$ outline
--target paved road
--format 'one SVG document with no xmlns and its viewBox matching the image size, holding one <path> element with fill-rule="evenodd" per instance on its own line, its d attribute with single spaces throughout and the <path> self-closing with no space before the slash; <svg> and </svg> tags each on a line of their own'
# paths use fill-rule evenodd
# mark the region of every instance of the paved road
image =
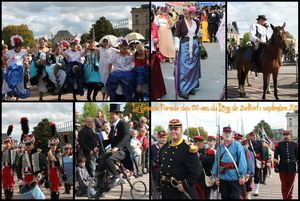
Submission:
<svg viewBox="0 0 300 201">
<path fill-rule="evenodd" d="M 255 78 L 255 73 L 249 76 L 249 80 L 253 86 L 248 86 L 246 82 L 245 87 L 248 97 L 242 98 L 239 97 L 238 81 L 237 76 L 237 70 L 228 70 L 227 73 L 227 96 L 228 100 L 261 100 L 263 92 L 263 74 L 259 73 L 257 78 Z M 298 100 L 298 83 L 295 83 L 296 79 L 296 65 L 283 65 L 280 69 L 278 79 L 279 100 Z M 271 100 L 275 100 L 273 92 L 273 79 L 271 76 L 271 87 L 272 93 L 266 95 L 266 99 Z"/>
<path fill-rule="evenodd" d="M 138 181 L 142 181 L 146 184 L 147 190 L 147 191 L 146 195 L 144 199 L 147 200 L 149 200 L 149 174 L 144 174 L 143 177 L 136 178 L 132 177 L 130 180 L 132 184 L 133 182 Z M 118 199 L 118 196 L 121 194 L 118 192 L 120 188 L 116 187 L 115 189 L 113 188 L 112 190 L 107 193 L 106 193 L 104 198 L 102 199 Z M 124 185 L 124 187 L 122 199 L 127 200 L 132 198 L 130 194 L 130 187 L 127 181 L 126 182 Z M 77 197 L 76 195 L 75 199 L 88 199 L 88 197 L 83 197 L 81 196 Z"/>
<path fill-rule="evenodd" d="M 221 51 L 218 43 L 203 43 L 204 46 L 208 54 L 208 58 L 205 60 L 201 60 L 201 73 L 202 77 L 200 80 L 200 87 L 198 91 L 197 89 L 196 95 L 192 95 L 188 98 L 191 100 L 219 100 L 220 95 L 225 85 L 225 53 Z M 161 66 L 166 87 L 167 93 L 165 96 L 161 97 L 161 100 L 175 100 L 174 75 L 174 64 L 166 62 L 161 64 Z M 178 100 L 184 100 L 184 99 L 178 96 Z"/>
<path fill-rule="evenodd" d="M 60 189 L 60 199 L 73 199 L 73 186 L 71 189 L 70 194 L 64 194 L 65 190 L 64 185 L 62 185 Z M 15 177 L 14 194 L 13 199 L 20 199 L 19 186 L 18 187 L 16 180 L 17 182 L 17 178 L 15 175 Z M 44 192 L 46 199 L 50 199 L 50 193 L 49 189 L 45 189 L 43 185 L 41 188 L 41 190 Z M 5 190 L 1 189 L 1 198 L 4 199 L 4 191 Z"/>
</svg>

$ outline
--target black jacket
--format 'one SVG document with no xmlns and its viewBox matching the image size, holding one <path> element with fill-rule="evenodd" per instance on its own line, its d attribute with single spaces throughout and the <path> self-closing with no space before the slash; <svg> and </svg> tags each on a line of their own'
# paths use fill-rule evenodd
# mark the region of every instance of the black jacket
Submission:
<svg viewBox="0 0 300 201">
<path fill-rule="evenodd" d="M 92 129 L 85 126 L 79 131 L 79 136 L 78 134 L 79 140 L 79 144 L 80 146 L 83 150 L 83 152 L 86 157 L 90 155 L 91 150 L 99 145 L 99 137 Z"/>
<path fill-rule="evenodd" d="M 275 166 L 277 166 L 279 160 L 279 166 L 278 164 L 279 172 L 288 172 L 286 173 L 296 172 L 296 164 L 298 161 L 298 147 L 297 143 L 290 141 L 292 142 L 279 142 L 274 154 L 274 158 Z M 280 157 L 280 161 L 279 159 Z"/>
</svg>

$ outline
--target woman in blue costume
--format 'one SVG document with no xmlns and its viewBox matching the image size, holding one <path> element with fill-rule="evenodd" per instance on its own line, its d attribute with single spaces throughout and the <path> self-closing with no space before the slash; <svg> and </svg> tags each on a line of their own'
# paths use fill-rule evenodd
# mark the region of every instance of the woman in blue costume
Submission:
<svg viewBox="0 0 300 201">
<path fill-rule="evenodd" d="M 87 94 L 87 100 L 92 102 L 91 95 L 93 91 L 93 101 L 96 101 L 96 97 L 99 91 L 103 86 L 103 83 L 101 83 L 100 75 L 99 70 L 99 52 L 96 47 L 96 45 L 94 41 L 90 41 L 89 44 L 89 49 L 86 55 L 86 63 L 84 66 L 84 73 L 86 85 L 87 89 L 88 89 Z"/>
<path fill-rule="evenodd" d="M 50 50 L 47 46 L 47 39 L 43 37 L 39 39 L 39 47 L 35 50 L 30 67 L 30 81 L 31 85 L 36 85 L 38 86 L 39 96 L 39 100 L 42 101 L 43 99 L 43 94 L 47 92 L 52 92 L 54 88 L 53 84 L 50 80 L 46 70 L 46 65 L 51 63 L 50 62 Z"/>
<path fill-rule="evenodd" d="M 62 53 L 67 60 L 66 69 L 67 76 L 66 79 L 65 88 L 67 93 L 73 93 L 73 98 L 75 102 L 77 100 L 76 95 L 78 94 L 81 96 L 85 95 L 84 94 L 84 84 L 83 65 L 79 62 L 81 62 L 81 57 L 83 57 L 85 53 L 85 51 L 84 50 L 80 51 L 77 50 L 77 43 L 73 41 L 70 45 L 71 47 L 72 48 L 67 50 Z"/>
<path fill-rule="evenodd" d="M 27 55 L 28 54 L 26 50 L 22 49 L 23 44 L 23 40 L 21 36 L 17 35 L 15 35 L 11 37 L 11 45 L 15 48 L 9 51 L 4 55 L 5 59 L 4 57 L 5 64 L 2 64 L 7 67 L 4 70 L 3 79 L 4 77 L 2 88 L 2 94 L 10 94 L 18 98 L 20 98 L 24 99 L 30 96 L 30 94 L 29 90 L 25 89 L 24 86 L 24 74 L 23 63 L 24 59 Z"/>
<path fill-rule="evenodd" d="M 128 101 L 132 100 L 133 90 L 133 82 L 132 69 L 133 65 L 134 57 L 129 51 L 128 43 L 125 39 L 121 38 L 116 42 L 120 45 L 119 46 L 120 51 L 115 53 L 112 57 L 109 65 L 110 67 L 110 72 L 111 72 L 106 82 L 108 94 L 110 97 L 110 101 Z"/>
<path fill-rule="evenodd" d="M 191 14 L 196 12 L 195 7 L 191 6 L 188 8 L 184 8 L 184 19 L 178 21 L 176 25 L 175 49 L 178 51 L 177 58 L 175 65 L 175 80 L 176 94 L 185 99 L 189 99 L 189 95 L 195 95 L 196 89 L 200 86 L 199 81 L 201 77 L 200 51 L 199 43 L 199 39 L 197 35 L 199 32 L 199 21 L 191 17 Z"/>
</svg>

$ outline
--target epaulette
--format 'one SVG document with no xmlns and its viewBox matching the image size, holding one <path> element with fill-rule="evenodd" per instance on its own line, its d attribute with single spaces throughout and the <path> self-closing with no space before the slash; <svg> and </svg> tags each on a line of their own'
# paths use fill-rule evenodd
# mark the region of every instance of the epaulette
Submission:
<svg viewBox="0 0 300 201">
<path fill-rule="evenodd" d="M 198 151 L 198 146 L 194 145 L 187 141 L 184 142 L 189 146 L 189 152 L 192 153 L 197 153 Z"/>
</svg>

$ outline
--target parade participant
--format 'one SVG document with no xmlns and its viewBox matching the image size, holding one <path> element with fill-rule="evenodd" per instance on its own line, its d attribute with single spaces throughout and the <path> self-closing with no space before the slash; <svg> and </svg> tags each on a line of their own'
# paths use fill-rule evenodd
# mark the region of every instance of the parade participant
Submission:
<svg viewBox="0 0 300 201">
<path fill-rule="evenodd" d="M 87 92 L 87 100 L 90 101 L 96 101 L 96 97 L 100 89 L 102 88 L 103 84 L 101 81 L 99 71 L 99 52 L 96 48 L 96 46 L 95 41 L 90 41 L 89 44 L 89 49 L 86 54 L 86 62 L 84 65 L 84 74 L 86 86 L 88 91 Z M 93 91 L 93 99 L 91 99 L 91 95 Z"/>
<path fill-rule="evenodd" d="M 200 176 L 200 171 L 202 168 L 201 164 L 197 155 L 197 147 L 184 140 L 182 137 L 183 133 L 182 124 L 179 119 L 173 119 L 169 121 L 169 132 L 171 139 L 171 141 L 162 146 L 159 152 L 160 179 L 162 195 L 162 199 L 195 199 L 198 197 L 195 189 L 195 185 L 198 180 Z"/>
<path fill-rule="evenodd" d="M 46 67 L 46 70 L 50 80 L 52 81 L 53 91 L 56 89 L 58 92 L 58 100 L 61 100 L 61 96 L 64 89 L 64 85 L 66 78 L 67 75 L 65 71 L 65 63 L 64 58 L 61 51 L 61 46 L 60 48 L 57 44 L 54 48 L 54 52 L 50 57 L 49 63 Z"/>
<path fill-rule="evenodd" d="M 221 195 L 222 199 L 240 199 L 240 197 L 242 190 L 241 186 L 245 184 L 245 177 L 247 169 L 247 162 L 245 157 L 245 153 L 241 144 L 232 140 L 232 132 L 230 127 L 224 127 L 223 130 L 224 143 L 219 145 L 221 146 L 217 148 L 220 149 L 220 161 L 218 161 L 218 151 L 217 151 L 214 162 L 213 167 L 213 175 L 215 178 L 216 184 L 219 185 Z"/>
<path fill-rule="evenodd" d="M 241 141 L 241 143 L 243 146 L 245 152 L 245 156 L 247 161 L 247 170 L 246 174 L 245 179 L 246 182 L 244 186 L 243 191 L 242 197 L 245 199 L 251 199 L 250 194 L 252 190 L 252 177 L 254 176 L 255 170 L 255 157 L 253 153 L 249 149 L 249 140 L 245 139 Z"/>
<path fill-rule="evenodd" d="M 263 169 L 262 167 L 262 171 L 261 184 L 267 185 L 266 184 L 266 179 L 268 172 L 268 168 L 267 163 L 270 159 L 269 154 L 269 150 L 268 145 L 265 141 L 263 144 L 264 159 L 263 157 L 264 162 L 265 160 L 265 165 Z"/>
<path fill-rule="evenodd" d="M 266 25 L 266 19 L 265 15 L 258 15 L 257 22 L 250 27 L 250 42 L 251 40 L 253 47 L 254 45 L 254 51 L 252 55 L 252 65 L 256 72 L 261 72 L 260 58 L 259 57 L 261 51 L 262 45 L 261 43 L 266 43 L 268 40 L 268 35 Z"/>
<path fill-rule="evenodd" d="M 207 153 L 208 156 L 213 156 L 214 159 L 216 152 L 216 138 L 213 136 L 208 136 L 207 144 L 208 144 Z M 206 196 L 210 199 L 212 199 L 214 198 L 216 193 L 217 193 L 217 185 L 213 181 L 212 174 L 210 174 L 211 176 L 206 175 L 206 180 L 210 182 L 206 183 L 206 186 L 211 185 L 213 185 L 210 187 L 206 189 L 210 189 L 210 195 Z M 211 173 L 214 160 L 210 166 L 210 173 Z M 211 184 L 212 183 L 214 184 Z"/>
<path fill-rule="evenodd" d="M 262 176 L 261 173 L 261 168 L 264 168 L 265 164 L 264 157 L 265 159 L 264 154 L 262 142 L 258 140 L 256 140 L 256 134 L 255 132 L 251 132 L 248 136 L 249 140 L 249 145 L 250 143 L 249 149 L 255 156 L 255 166 L 254 185 L 254 196 L 258 196 L 259 194 L 259 185 L 261 181 Z"/>
<path fill-rule="evenodd" d="M 24 86 L 24 77 L 23 62 L 24 58 L 28 55 L 27 50 L 23 49 L 22 50 L 23 43 L 23 39 L 20 35 L 15 35 L 11 37 L 11 44 L 13 48 L 12 50 L 7 51 L 7 52 L 3 58 L 4 62 L 5 60 L 4 66 L 7 66 L 4 70 L 3 79 L 4 77 L 2 88 L 2 95 L 9 94 L 10 94 L 18 98 L 26 98 L 30 96 L 30 94 L 29 90 L 25 89 Z"/>
<path fill-rule="evenodd" d="M 150 18 L 151 22 L 151 100 L 155 100 L 166 94 L 166 90 L 164 81 L 163 77 L 160 62 L 160 58 L 161 60 L 163 56 L 160 53 L 157 47 L 158 43 L 159 43 L 158 28 L 156 24 L 154 22 L 154 16 L 152 12 Z"/>
<path fill-rule="evenodd" d="M 130 54 L 129 50 L 128 49 L 128 44 L 127 40 L 123 38 L 119 38 L 117 42 L 117 43 L 119 47 L 120 51 L 113 54 L 109 65 L 109 71 L 110 73 L 108 77 L 106 85 L 108 93 L 110 97 L 110 101 L 128 101 L 132 100 L 133 90 L 133 76 L 131 71 L 133 66 L 134 56 Z"/>
<path fill-rule="evenodd" d="M 160 171 L 159 162 L 159 152 L 162 146 L 166 144 L 167 142 L 167 133 L 164 131 L 159 131 L 157 135 L 158 139 L 157 142 L 152 145 L 151 144 L 150 153 L 150 157 L 151 171 L 152 181 L 154 185 L 154 191 L 156 191 L 160 185 L 160 176 L 159 169 Z"/>
<path fill-rule="evenodd" d="M 208 15 L 206 10 L 204 10 L 202 15 L 201 16 L 200 20 L 201 19 L 202 35 L 202 42 L 210 42 L 210 36 L 208 30 Z"/>
<path fill-rule="evenodd" d="M 47 62 L 49 65 L 50 53 L 51 55 L 50 50 L 47 46 L 47 40 L 45 37 L 41 37 L 40 39 L 39 37 L 39 45 L 35 50 L 32 60 L 30 68 L 30 81 L 31 85 L 37 85 L 39 93 L 39 100 L 42 101 L 43 99 L 43 94 L 47 92 L 53 85 L 49 78 L 49 77 L 46 71 L 46 66 Z"/>
<path fill-rule="evenodd" d="M 37 151 L 34 147 L 35 138 L 32 134 L 30 135 L 22 135 L 23 140 L 21 141 L 26 145 L 26 150 L 24 154 L 20 158 L 18 162 L 17 175 L 19 180 L 22 184 L 21 193 L 21 199 L 45 199 L 45 195 L 41 190 L 39 186 L 45 182 L 45 187 L 48 187 L 48 175 L 47 160 L 45 156 Z M 25 193 L 32 190 L 33 195 L 29 195 Z"/>
<path fill-rule="evenodd" d="M 145 93 L 147 92 L 149 84 L 150 79 L 149 76 L 150 71 L 149 70 L 149 64 L 147 55 L 144 47 L 142 44 L 138 44 L 136 47 L 135 58 L 135 66 L 132 71 L 133 73 L 133 79 L 135 94 L 135 100 L 138 101 L 143 101 L 144 99 Z"/>
<path fill-rule="evenodd" d="M 296 172 L 298 172 L 297 165 L 299 168 L 298 153 L 298 146 L 296 142 L 291 141 L 291 133 L 289 130 L 285 130 L 282 132 L 283 138 L 281 142 L 279 142 L 274 154 L 274 169 L 276 173 L 279 173 L 281 184 L 282 198 L 285 199 L 293 199 L 293 193 L 294 183 Z"/>
<path fill-rule="evenodd" d="M 94 176 L 94 172 L 96 168 L 96 156 L 99 150 L 98 148 L 99 144 L 99 138 L 97 134 L 95 133 L 94 128 L 94 121 L 92 117 L 86 117 L 85 120 L 85 125 L 79 132 L 79 136 L 78 134 L 79 140 L 79 144 L 82 150 L 87 162 L 86 163 L 86 167 L 89 173 L 89 175 Z"/>
<path fill-rule="evenodd" d="M 77 48 L 78 43 L 74 41 L 72 41 L 70 45 L 71 47 L 72 48 L 67 50 L 62 53 L 65 58 L 67 59 L 66 70 L 67 75 L 66 80 L 66 92 L 71 93 L 73 94 L 73 98 L 75 102 L 77 100 L 76 95 L 79 94 L 80 96 L 84 96 L 83 83 L 84 85 L 83 67 L 81 63 L 81 56 L 82 58 L 87 50 L 78 51 Z"/>
<path fill-rule="evenodd" d="M 10 136 L 13 130 L 13 125 L 9 125 L 7 132 L 7 138 L 3 141 L 5 146 L 4 147 L 2 151 L 2 188 L 4 189 L 5 199 L 10 200 L 12 199 L 14 190 L 14 169 L 16 168 L 16 164 L 18 160 L 18 156 L 16 152 L 17 151 L 13 149 L 13 140 Z"/>
<path fill-rule="evenodd" d="M 241 135 L 241 134 L 236 132 L 234 136 L 235 141 L 239 142 L 240 143 L 241 143 L 243 139 L 243 135 Z"/>
<path fill-rule="evenodd" d="M 169 59 L 170 64 L 173 61 L 171 60 L 175 58 L 175 52 L 173 38 L 171 28 L 173 27 L 173 23 L 172 19 L 168 13 L 168 9 L 167 7 L 163 7 L 162 6 L 160 15 L 157 16 L 157 20 L 158 32 L 159 42 L 158 44 L 159 50 L 163 55 L 165 58 Z"/>
<path fill-rule="evenodd" d="M 107 167 L 110 172 L 112 172 L 113 176 L 111 183 L 113 186 L 119 183 L 120 181 L 119 175 L 115 164 L 117 162 L 122 162 L 125 168 L 131 170 L 129 171 L 133 171 L 133 165 L 131 159 L 133 155 L 133 153 L 130 144 L 130 133 L 127 124 L 122 119 L 121 121 L 120 115 L 122 112 L 119 104 L 110 104 L 110 116 L 111 130 L 109 136 L 109 141 L 111 145 L 112 151 L 112 155 L 106 159 L 105 163 L 107 164 Z"/>
<path fill-rule="evenodd" d="M 62 169 L 63 162 L 62 161 L 62 156 L 59 149 L 57 149 L 57 147 L 59 143 L 59 139 L 55 137 L 54 138 L 55 132 L 55 124 L 53 123 L 51 123 L 51 132 L 53 137 L 49 140 L 50 149 L 48 153 L 48 158 L 49 174 L 49 178 L 51 195 L 51 199 L 57 200 L 58 198 L 59 200 L 60 177 L 60 173 Z"/>
<path fill-rule="evenodd" d="M 107 92 L 106 85 L 107 79 L 109 75 L 109 65 L 111 58 L 111 57 L 116 50 L 113 48 L 110 40 L 108 37 L 104 37 L 99 41 L 100 47 L 98 48 L 99 52 L 99 72 L 101 80 L 101 81 L 104 85 L 105 86 L 101 88 L 103 100 L 107 100 L 108 96 L 107 97 Z"/>
<path fill-rule="evenodd" d="M 72 145 L 68 143 L 66 143 L 63 148 L 64 149 L 63 156 L 63 171 L 64 173 L 62 177 L 64 181 L 65 191 L 66 194 L 70 194 L 71 187 L 73 182 L 73 162 L 72 149 Z M 67 142 L 66 139 L 65 142 Z M 64 136 L 65 138 L 65 135 Z"/>
<path fill-rule="evenodd" d="M 217 12 L 216 13 L 216 8 L 213 6 L 212 6 L 210 11 L 211 11 L 208 16 L 208 28 L 210 36 L 210 42 L 214 42 L 215 44 L 216 40 L 216 34 L 218 30 L 218 26 L 220 19 L 220 18 Z"/>
<path fill-rule="evenodd" d="M 200 51 L 198 38 L 199 30 L 199 21 L 191 18 L 191 14 L 195 12 L 195 8 L 191 5 L 188 9 L 186 8 L 183 9 L 184 15 L 184 19 L 178 21 L 176 25 L 175 50 L 178 51 L 177 60 L 175 63 L 175 82 L 176 92 L 181 98 L 188 99 L 189 95 L 195 95 L 195 90 L 200 86 L 199 81 L 201 77 Z"/>
</svg>

